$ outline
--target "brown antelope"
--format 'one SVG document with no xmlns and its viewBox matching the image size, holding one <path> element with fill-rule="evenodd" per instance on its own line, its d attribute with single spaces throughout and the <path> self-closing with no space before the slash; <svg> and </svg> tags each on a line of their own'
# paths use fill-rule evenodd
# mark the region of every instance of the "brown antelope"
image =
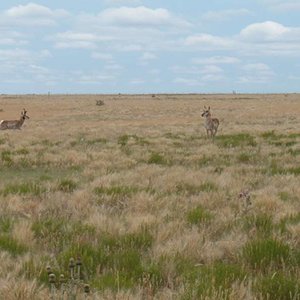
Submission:
<svg viewBox="0 0 300 300">
<path fill-rule="evenodd" d="M 216 135 L 218 128 L 219 124 L 219 120 L 216 118 L 212 118 L 211 115 L 210 111 L 210 107 L 209 105 L 208 109 L 204 106 L 203 114 L 200 116 L 205 117 L 205 121 L 204 125 L 206 129 L 207 133 L 207 136 L 213 137 Z"/>
<path fill-rule="evenodd" d="M 20 119 L 18 120 L 4 120 L 0 121 L 0 130 L 13 129 L 18 129 L 20 130 L 25 120 L 25 119 L 29 119 L 29 116 L 27 116 L 27 112 L 24 108 L 23 111 L 21 113 Z"/>
</svg>

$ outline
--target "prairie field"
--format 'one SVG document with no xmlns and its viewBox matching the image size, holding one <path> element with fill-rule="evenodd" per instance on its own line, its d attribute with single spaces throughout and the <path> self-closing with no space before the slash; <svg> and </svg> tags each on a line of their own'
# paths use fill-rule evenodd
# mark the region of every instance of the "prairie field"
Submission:
<svg viewBox="0 0 300 300">
<path fill-rule="evenodd" d="M 147 95 L 0 95 L 0 120 L 18 119 L 22 109 L 26 108 L 30 119 L 26 120 L 21 130 L 0 130 L 0 300 L 72 299 L 61 293 L 60 273 L 69 278 L 69 258 L 82 259 L 81 274 L 72 283 L 78 299 L 174 299 L 183 300 L 204 299 L 219 300 L 282 299 L 299 300 L 300 296 L 300 94 Z M 204 105 L 211 107 L 212 115 L 220 120 L 219 131 L 214 139 L 207 138 L 201 115 Z M 54 284 L 49 284 L 47 265 L 56 277 Z M 82 286 L 89 283 L 90 293 L 83 295 Z M 96 105 L 96 100 L 104 100 L 103 106 Z"/>
</svg>

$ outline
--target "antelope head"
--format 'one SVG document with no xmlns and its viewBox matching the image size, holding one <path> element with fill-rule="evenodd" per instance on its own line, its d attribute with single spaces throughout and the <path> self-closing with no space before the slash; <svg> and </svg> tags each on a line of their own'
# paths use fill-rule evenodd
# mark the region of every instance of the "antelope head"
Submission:
<svg viewBox="0 0 300 300">
<path fill-rule="evenodd" d="M 204 106 L 204 109 L 202 114 L 201 115 L 202 117 L 206 117 L 210 116 L 210 105 L 207 109 L 206 106 Z"/>
<path fill-rule="evenodd" d="M 27 116 L 27 110 L 26 112 L 25 107 L 21 113 L 21 117 L 23 120 L 28 119 L 29 119 L 29 116 Z"/>
</svg>

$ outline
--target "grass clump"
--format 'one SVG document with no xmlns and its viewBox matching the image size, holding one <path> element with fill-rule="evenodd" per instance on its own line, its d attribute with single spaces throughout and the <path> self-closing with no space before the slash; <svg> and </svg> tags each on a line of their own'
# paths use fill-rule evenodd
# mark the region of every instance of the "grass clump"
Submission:
<svg viewBox="0 0 300 300">
<path fill-rule="evenodd" d="M 288 216 L 280 220 L 279 225 L 278 223 L 279 230 L 280 228 L 281 233 L 287 232 L 287 229 L 288 225 L 295 225 L 300 223 L 300 213 L 296 213 L 298 214 Z"/>
<path fill-rule="evenodd" d="M 2 215 L 0 217 L 0 232 L 3 233 L 10 233 L 13 228 L 14 222 L 14 220 L 10 217 Z"/>
<path fill-rule="evenodd" d="M 146 274 L 159 277 L 160 271 L 150 262 L 144 257 L 148 249 L 152 246 L 153 238 L 147 227 L 141 227 L 139 232 L 121 235 L 114 235 L 102 233 L 94 243 L 89 243 L 85 242 L 71 245 L 63 252 L 59 255 L 59 261 L 63 261 L 75 255 L 79 255 L 85 263 L 87 270 L 87 275 L 91 280 L 91 285 L 100 290 L 111 289 L 115 291 L 119 289 L 129 289 L 136 285 L 143 277 Z M 101 276 L 96 275 L 101 269 Z"/>
<path fill-rule="evenodd" d="M 4 150 L 6 151 L 2 151 L 1 154 L 1 160 L 3 163 L 4 164 L 10 166 L 13 164 L 12 153 L 10 150 Z"/>
<path fill-rule="evenodd" d="M 258 269 L 265 271 L 270 267 L 279 268 L 277 267 L 282 267 L 291 261 L 291 250 L 289 246 L 280 241 L 276 239 L 269 238 L 269 239 L 249 241 L 242 250 L 242 254 L 243 260 L 253 268 Z"/>
<path fill-rule="evenodd" d="M 150 156 L 147 162 L 149 164 L 166 165 L 167 163 L 167 161 L 164 156 L 159 153 L 155 152 L 153 152 Z"/>
<path fill-rule="evenodd" d="M 10 194 L 14 195 L 15 194 L 24 195 L 28 195 L 39 196 L 46 191 L 46 189 L 38 183 L 34 182 L 25 182 L 23 183 L 7 184 L 1 192 L 2 196 L 6 196 Z"/>
<path fill-rule="evenodd" d="M 255 230 L 257 236 L 266 237 L 270 236 L 272 232 L 274 226 L 273 225 L 273 221 L 271 216 L 267 214 L 257 214 L 259 215 L 254 215 L 246 216 L 244 220 L 243 221 L 243 229 L 247 232 L 252 231 L 250 230 Z"/>
<path fill-rule="evenodd" d="M 26 251 L 27 253 L 27 247 L 26 247 L 8 235 L 5 234 L 5 235 L 0 236 L 0 248 L 1 250 L 9 252 L 13 257 L 24 254 Z"/>
<path fill-rule="evenodd" d="M 202 192 L 214 192 L 218 190 L 218 188 L 216 184 L 212 182 L 208 181 L 198 185 L 197 185 L 186 183 L 180 183 L 176 185 L 176 193 L 179 194 L 184 194 L 189 196 L 196 195 L 197 195 Z"/>
<path fill-rule="evenodd" d="M 202 206 L 199 206 L 193 209 L 188 212 L 186 218 L 188 223 L 192 225 L 198 225 L 209 222 L 210 221 L 213 219 L 213 215 L 208 211 L 203 208 Z"/>
<path fill-rule="evenodd" d="M 185 267 L 184 273 L 185 289 L 182 295 L 181 299 L 187 300 L 210 298 L 217 293 L 223 299 L 229 299 L 229 295 L 231 291 L 232 286 L 234 282 L 241 282 L 246 279 L 247 275 L 245 271 L 242 268 L 242 267 L 236 264 L 227 264 L 223 262 L 218 262 L 214 264 L 209 266 L 196 266 L 190 265 L 189 267 Z"/>
<path fill-rule="evenodd" d="M 74 243 L 81 239 L 89 239 L 95 235 L 95 228 L 91 226 L 82 224 L 79 222 L 70 221 L 69 219 L 65 219 L 56 217 L 48 217 L 34 221 L 31 228 L 33 232 L 35 237 L 44 248 L 52 249 L 56 252 L 62 251 L 63 249 L 67 248 L 69 243 Z"/>
<path fill-rule="evenodd" d="M 240 147 L 248 146 L 255 147 L 257 144 L 254 137 L 251 135 L 247 133 L 238 133 L 240 134 L 227 135 L 223 135 L 217 136 L 216 141 L 218 146 L 221 147 L 225 148 Z"/>
<path fill-rule="evenodd" d="M 78 184 L 74 181 L 70 179 L 61 179 L 58 184 L 58 190 L 65 192 L 67 192 L 69 193 L 74 191 L 78 186 Z"/>
<path fill-rule="evenodd" d="M 255 286 L 256 293 L 261 296 L 265 299 L 269 299 L 292 300 L 300 300 L 300 282 L 297 278 L 281 273 L 274 272 L 274 274 L 265 276 L 258 280 Z"/>
<path fill-rule="evenodd" d="M 139 190 L 139 188 L 133 186 L 129 186 L 113 185 L 114 186 L 105 187 L 103 186 L 97 187 L 94 189 L 94 193 L 98 196 L 106 195 L 116 197 L 121 197 L 130 196 L 137 193 Z"/>
</svg>

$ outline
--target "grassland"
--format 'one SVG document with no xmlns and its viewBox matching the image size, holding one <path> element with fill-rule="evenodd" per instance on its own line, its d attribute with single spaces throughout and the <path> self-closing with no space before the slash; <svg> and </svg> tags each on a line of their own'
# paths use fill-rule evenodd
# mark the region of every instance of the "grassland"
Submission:
<svg viewBox="0 0 300 300">
<path fill-rule="evenodd" d="M 178 299 L 182 300 L 203 299 L 300 299 L 300 96 L 296 94 L 282 95 L 132 95 L 6 96 L 0 96 L 0 119 L 16 119 L 24 107 L 30 117 L 20 131 L 0 131 L 0 299 L 49 299 L 49 287 L 46 266 L 50 264 L 57 277 L 62 273 L 67 275 L 69 258 L 80 256 L 83 263 L 82 280 L 91 286 L 90 299 Z M 207 139 L 200 114 L 204 105 L 211 106 L 212 114 L 220 119 L 219 132 L 214 141 Z M 245 203 L 238 193 L 246 189 L 250 192 L 251 204 Z M 105 106 L 95 106 L 98 99 L 104 100 Z"/>
</svg>

